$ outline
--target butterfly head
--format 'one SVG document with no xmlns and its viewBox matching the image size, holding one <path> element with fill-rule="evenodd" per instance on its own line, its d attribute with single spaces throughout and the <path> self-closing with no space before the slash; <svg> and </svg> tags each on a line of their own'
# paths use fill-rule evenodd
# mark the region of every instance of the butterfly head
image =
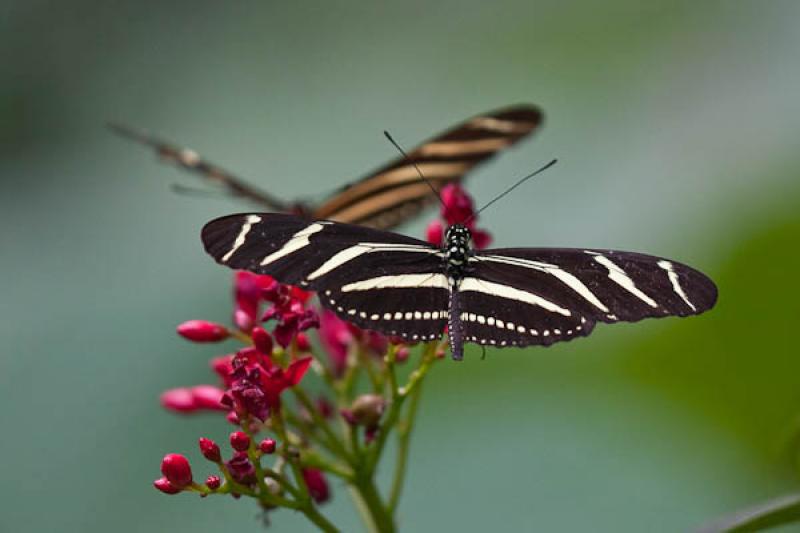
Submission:
<svg viewBox="0 0 800 533">
<path fill-rule="evenodd" d="M 471 234 L 468 228 L 459 224 L 455 224 L 448 228 L 445 235 L 444 251 L 448 267 L 452 274 L 458 275 L 463 269 L 467 262 L 467 258 L 471 252 L 470 242 L 471 238 Z"/>
</svg>

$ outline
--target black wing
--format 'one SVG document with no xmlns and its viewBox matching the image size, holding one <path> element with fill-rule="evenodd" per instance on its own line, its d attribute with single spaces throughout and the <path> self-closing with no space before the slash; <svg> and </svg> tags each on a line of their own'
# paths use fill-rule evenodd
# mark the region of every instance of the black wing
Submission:
<svg viewBox="0 0 800 533">
<path fill-rule="evenodd" d="M 416 164 L 438 190 L 449 183 L 460 181 L 470 171 L 516 143 L 537 129 L 543 121 L 542 111 L 531 105 L 517 105 L 481 114 L 466 121 L 416 147 L 408 153 L 409 159 L 399 157 L 369 174 L 360 180 L 343 188 L 312 211 L 315 217 L 385 229 L 393 227 L 414 216 L 428 204 L 436 201 L 427 184 L 421 181 L 412 163 Z"/>
<path fill-rule="evenodd" d="M 202 237 L 206 251 L 220 263 L 235 269 L 241 269 L 272 276 L 282 283 L 295 285 L 318 292 L 321 304 L 335 312 L 338 316 L 363 328 L 416 340 L 440 338 L 447 320 L 448 284 L 443 269 L 441 252 L 425 242 L 401 235 L 354 225 L 325 221 L 310 221 L 294 215 L 263 213 L 233 215 L 211 221 L 203 228 Z"/>
<path fill-rule="evenodd" d="M 145 132 L 136 130 L 120 124 L 110 123 L 109 128 L 120 135 L 136 141 L 154 149 L 160 159 L 194 173 L 198 174 L 212 183 L 220 185 L 232 196 L 244 198 L 256 204 L 272 210 L 283 211 L 289 210 L 290 206 L 248 183 L 230 172 L 202 159 L 198 153 L 188 148 L 177 146 L 159 139 Z"/>
<path fill-rule="evenodd" d="M 469 341 L 502 346 L 548 345 L 555 342 L 589 334 L 597 322 L 637 321 L 649 317 L 698 315 L 714 306 L 718 292 L 713 282 L 703 274 L 685 265 L 670 260 L 637 253 L 603 250 L 529 248 L 484 250 L 470 259 L 470 273 L 461 283 L 459 293 L 464 339 Z"/>
</svg>

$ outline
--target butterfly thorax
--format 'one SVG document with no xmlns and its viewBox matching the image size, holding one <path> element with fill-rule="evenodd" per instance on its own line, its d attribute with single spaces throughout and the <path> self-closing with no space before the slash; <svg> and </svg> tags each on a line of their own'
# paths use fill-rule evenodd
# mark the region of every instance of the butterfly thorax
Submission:
<svg viewBox="0 0 800 533">
<path fill-rule="evenodd" d="M 471 234 L 468 228 L 459 224 L 448 227 L 445 236 L 445 243 L 443 249 L 448 277 L 458 282 L 463 276 L 467 265 L 467 259 L 472 253 L 470 244 L 471 238 Z"/>
</svg>

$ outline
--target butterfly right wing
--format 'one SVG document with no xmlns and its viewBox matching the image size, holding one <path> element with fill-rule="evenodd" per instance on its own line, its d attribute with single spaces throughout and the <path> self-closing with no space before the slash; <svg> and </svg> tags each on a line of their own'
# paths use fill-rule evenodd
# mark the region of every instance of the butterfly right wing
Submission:
<svg viewBox="0 0 800 533">
<path fill-rule="evenodd" d="M 537 107 L 530 105 L 518 105 L 488 112 L 465 121 L 416 147 L 408 153 L 409 158 L 399 157 L 369 174 L 360 180 L 343 188 L 312 211 L 315 217 L 385 229 L 389 229 L 414 216 L 435 199 L 426 183 L 421 181 L 412 163 L 416 164 L 429 181 L 439 190 L 449 183 L 460 181 L 468 172 L 516 143 L 537 129 L 543 121 L 543 114 Z"/>
</svg>

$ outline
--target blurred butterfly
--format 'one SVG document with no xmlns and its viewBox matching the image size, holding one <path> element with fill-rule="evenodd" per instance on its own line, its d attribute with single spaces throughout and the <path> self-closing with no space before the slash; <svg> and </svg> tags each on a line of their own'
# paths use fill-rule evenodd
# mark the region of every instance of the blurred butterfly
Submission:
<svg viewBox="0 0 800 533">
<path fill-rule="evenodd" d="M 487 112 L 469 119 L 417 146 L 408 152 L 408 157 L 398 157 L 362 178 L 343 187 L 317 204 L 281 200 L 265 192 L 225 170 L 203 159 L 194 151 L 167 143 L 147 134 L 116 124 L 109 124 L 115 132 L 153 148 L 162 159 L 195 173 L 214 183 L 219 184 L 231 195 L 245 199 L 271 211 L 288 212 L 313 220 L 322 219 L 361 225 L 381 229 L 390 229 L 412 218 L 437 197 L 430 195 L 429 185 L 420 181 L 415 164 L 437 191 L 450 183 L 459 182 L 472 170 L 535 131 L 543 122 L 543 113 L 535 106 L 522 104 Z"/>
</svg>

